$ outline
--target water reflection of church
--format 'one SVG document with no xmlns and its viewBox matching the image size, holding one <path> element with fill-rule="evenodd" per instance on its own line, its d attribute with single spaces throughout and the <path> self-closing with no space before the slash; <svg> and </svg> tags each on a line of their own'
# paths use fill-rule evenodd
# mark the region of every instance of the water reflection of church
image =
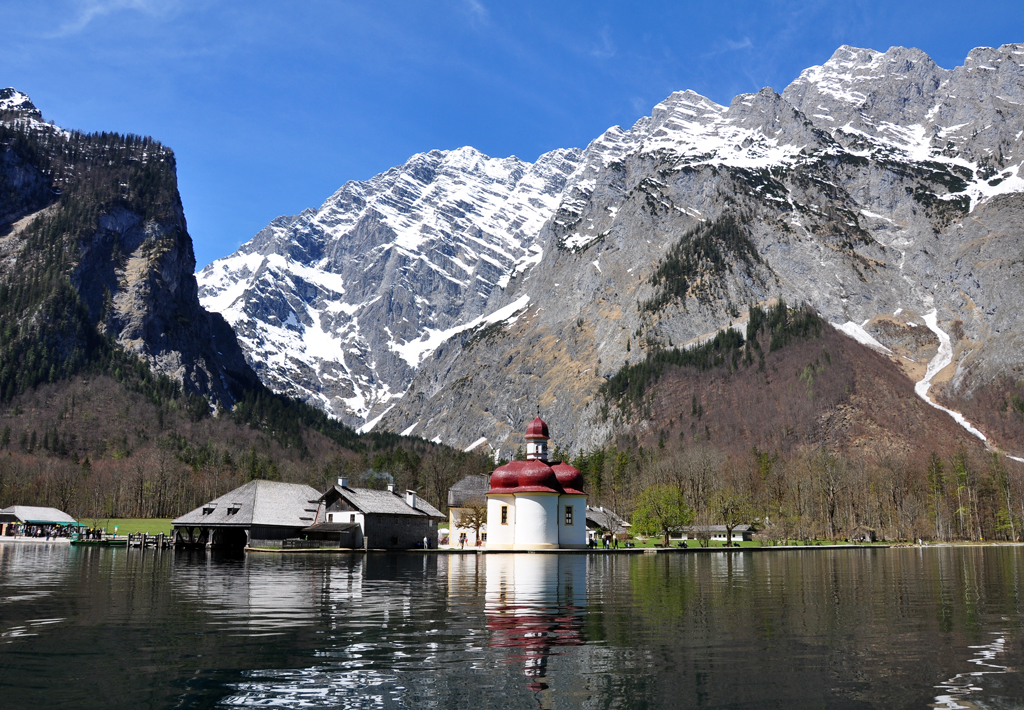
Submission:
<svg viewBox="0 0 1024 710">
<path fill-rule="evenodd" d="M 503 554 L 486 556 L 486 577 L 485 610 L 491 636 L 489 646 L 508 650 L 507 662 L 521 664 L 530 690 L 537 694 L 549 688 L 546 681 L 550 659 L 559 654 L 559 647 L 583 644 L 583 618 L 585 611 L 587 557 L 582 555 Z"/>
</svg>

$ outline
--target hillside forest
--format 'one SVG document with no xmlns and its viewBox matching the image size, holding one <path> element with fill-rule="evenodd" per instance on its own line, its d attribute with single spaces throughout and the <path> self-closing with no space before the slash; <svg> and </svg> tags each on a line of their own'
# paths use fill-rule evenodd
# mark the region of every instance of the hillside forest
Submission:
<svg viewBox="0 0 1024 710">
<path fill-rule="evenodd" d="M 781 302 L 766 308 L 752 307 L 744 333 L 729 328 L 696 349 L 653 349 L 642 362 L 624 367 L 604 385 L 605 415 L 613 418 L 617 434 L 610 446 L 568 457 L 588 480 L 589 503 L 634 515 L 634 530 L 660 535 L 666 526 L 755 523 L 764 541 L 848 539 L 857 528 L 870 528 L 880 540 L 1021 540 L 1024 532 L 1024 465 L 986 448 L 945 413 L 930 407 L 914 394 L 912 381 L 890 360 L 839 333 L 807 307 L 790 308 Z M 1024 428 L 1024 411 L 1015 405 L 1012 391 L 1000 400 L 988 401 L 990 421 L 1011 433 Z"/>
</svg>

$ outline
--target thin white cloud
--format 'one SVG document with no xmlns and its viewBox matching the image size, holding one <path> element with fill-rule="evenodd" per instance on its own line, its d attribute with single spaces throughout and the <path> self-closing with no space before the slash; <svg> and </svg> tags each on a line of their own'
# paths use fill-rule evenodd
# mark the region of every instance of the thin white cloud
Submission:
<svg viewBox="0 0 1024 710">
<path fill-rule="evenodd" d="M 490 13 L 480 0 L 463 0 L 462 4 L 469 16 L 472 24 L 478 26 L 489 26 L 491 23 Z"/>
<path fill-rule="evenodd" d="M 721 55 L 726 53 L 749 49 L 753 49 L 754 45 L 749 36 L 745 36 L 741 39 L 736 40 L 732 39 L 726 39 L 715 42 L 708 53 L 702 54 L 703 58 L 709 58 Z"/>
<path fill-rule="evenodd" d="M 52 33 L 47 36 L 51 38 L 60 38 L 74 35 L 86 29 L 95 19 L 118 12 L 129 11 L 134 11 L 152 15 L 159 15 L 175 9 L 179 5 L 178 0 L 78 0 L 73 4 L 77 11 L 72 13 L 70 18 L 61 25 Z"/>
<path fill-rule="evenodd" d="M 614 57 L 617 52 L 617 48 L 611 37 L 611 32 L 609 27 L 605 25 L 600 34 L 599 43 L 591 49 L 590 54 L 595 57 L 603 59 Z"/>
<path fill-rule="evenodd" d="M 727 51 L 734 51 L 749 48 L 753 46 L 753 44 L 749 37 L 744 37 L 743 39 L 738 41 L 730 40 L 725 40 L 724 44 Z"/>
</svg>

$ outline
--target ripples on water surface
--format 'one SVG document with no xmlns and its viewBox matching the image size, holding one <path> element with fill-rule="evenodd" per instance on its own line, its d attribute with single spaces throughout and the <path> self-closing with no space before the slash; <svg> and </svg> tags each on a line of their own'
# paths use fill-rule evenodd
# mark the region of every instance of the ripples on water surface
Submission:
<svg viewBox="0 0 1024 710">
<path fill-rule="evenodd" d="M 1024 700 L 1021 594 L 1024 550 L 1019 547 L 787 551 L 640 555 L 421 555 L 256 555 L 233 557 L 207 553 L 72 549 L 65 545 L 0 544 L 0 707 L 137 708 L 275 707 L 280 708 L 889 708 L 1021 708 Z"/>
</svg>

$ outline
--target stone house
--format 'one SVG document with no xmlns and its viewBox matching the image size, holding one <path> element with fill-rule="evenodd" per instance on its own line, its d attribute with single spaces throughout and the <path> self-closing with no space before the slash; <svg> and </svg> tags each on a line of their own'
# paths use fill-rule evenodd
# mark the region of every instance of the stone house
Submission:
<svg viewBox="0 0 1024 710">
<path fill-rule="evenodd" d="M 429 546 L 437 546 L 437 523 L 445 520 L 445 515 L 410 490 L 406 491 L 404 496 L 396 493 L 392 484 L 385 490 L 348 487 L 347 479 L 341 478 L 338 483 L 318 498 L 314 523 L 302 532 L 310 538 L 342 531 L 339 526 L 348 526 L 352 547 L 372 549 L 403 549 L 422 548 L 424 537 Z"/>
</svg>

